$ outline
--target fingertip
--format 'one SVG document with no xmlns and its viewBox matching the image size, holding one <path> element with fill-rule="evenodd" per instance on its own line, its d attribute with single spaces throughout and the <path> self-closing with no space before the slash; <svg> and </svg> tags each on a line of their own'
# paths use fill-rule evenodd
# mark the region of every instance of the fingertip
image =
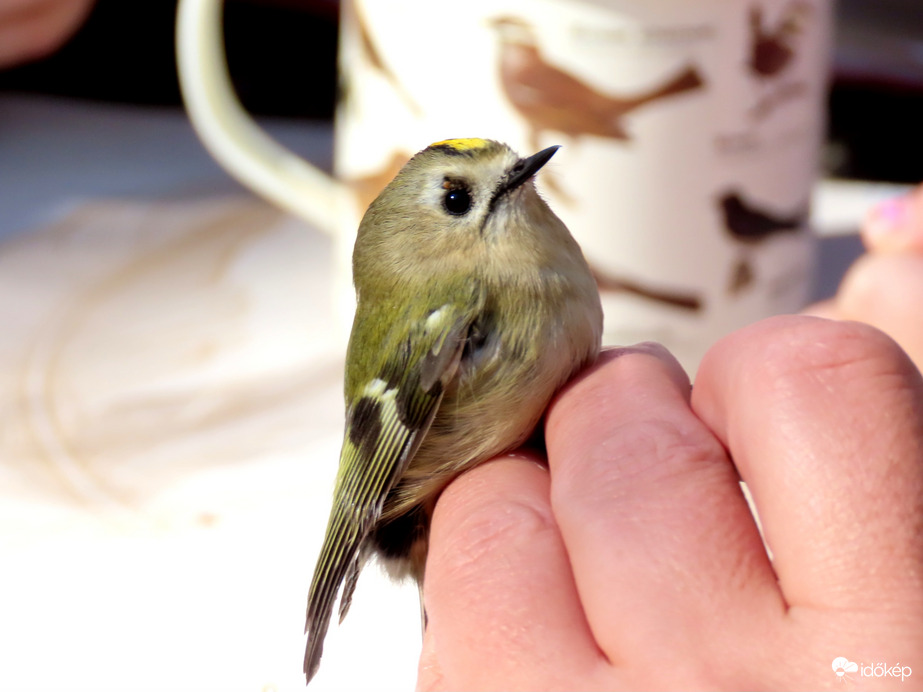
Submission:
<svg viewBox="0 0 923 692">
<path fill-rule="evenodd" d="M 911 193 L 880 202 L 869 210 L 862 227 L 862 239 L 870 250 L 883 252 L 912 250 L 923 251 L 923 186 L 919 186 Z"/>
</svg>

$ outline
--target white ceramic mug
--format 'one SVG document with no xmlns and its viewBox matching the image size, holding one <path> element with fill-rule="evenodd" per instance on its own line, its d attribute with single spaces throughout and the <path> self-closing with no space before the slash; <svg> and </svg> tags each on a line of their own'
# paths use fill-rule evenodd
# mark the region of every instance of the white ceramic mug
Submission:
<svg viewBox="0 0 923 692">
<path fill-rule="evenodd" d="M 178 21 L 179 66 L 184 96 L 195 128 L 216 158 L 246 185 L 337 237 L 338 294 L 344 307 L 352 302 L 348 285 L 349 257 L 361 213 L 407 158 L 433 141 L 456 137 L 485 137 L 505 141 L 525 155 L 552 144 L 565 145 L 540 177 L 539 186 L 580 243 L 599 281 L 606 315 L 605 342 L 625 344 L 650 338 L 665 343 L 691 371 L 716 337 L 764 316 L 799 309 L 807 297 L 813 277 L 813 242 L 807 226 L 808 203 L 816 177 L 823 132 L 834 0 L 469 0 L 463 5 L 431 0 L 343 0 L 339 62 L 343 92 L 335 122 L 334 179 L 319 171 L 270 140 L 241 109 L 228 80 L 221 38 L 221 0 L 181 0 Z M 311 89 L 308 79 L 293 88 Z"/>
</svg>

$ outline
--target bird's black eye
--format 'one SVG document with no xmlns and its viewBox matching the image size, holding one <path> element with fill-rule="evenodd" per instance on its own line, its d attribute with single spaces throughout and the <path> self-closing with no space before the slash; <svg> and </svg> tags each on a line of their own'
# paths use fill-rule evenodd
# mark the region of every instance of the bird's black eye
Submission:
<svg viewBox="0 0 923 692">
<path fill-rule="evenodd" d="M 455 187 L 447 190 L 443 200 L 443 204 L 447 212 L 453 215 L 464 215 L 470 210 L 472 201 L 469 189 L 466 187 Z"/>
</svg>

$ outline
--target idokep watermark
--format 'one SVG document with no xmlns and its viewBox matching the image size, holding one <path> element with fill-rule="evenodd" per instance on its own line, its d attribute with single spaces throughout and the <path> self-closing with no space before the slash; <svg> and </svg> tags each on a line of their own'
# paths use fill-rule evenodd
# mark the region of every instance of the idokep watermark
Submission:
<svg viewBox="0 0 923 692">
<path fill-rule="evenodd" d="M 870 664 L 853 662 L 844 657 L 838 657 L 832 660 L 832 669 L 839 679 L 848 679 L 857 675 L 864 678 L 881 678 L 890 677 L 904 681 L 911 676 L 912 670 L 910 666 L 898 664 L 891 665 L 881 662 Z"/>
</svg>

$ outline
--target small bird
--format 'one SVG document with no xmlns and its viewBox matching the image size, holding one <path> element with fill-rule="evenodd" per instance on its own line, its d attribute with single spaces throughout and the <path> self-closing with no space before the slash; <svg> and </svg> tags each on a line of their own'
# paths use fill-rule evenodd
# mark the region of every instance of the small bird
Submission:
<svg viewBox="0 0 923 692">
<path fill-rule="evenodd" d="M 522 159 L 505 144 L 485 139 L 454 139 L 435 143 L 415 155 L 371 204 L 360 225 L 352 259 L 357 308 L 347 353 L 345 383 L 346 427 L 330 517 L 308 596 L 304 669 L 308 682 L 316 674 L 336 597 L 340 591 L 339 619 L 345 617 L 361 568 L 375 554 L 393 577 L 423 580 L 430 519 L 438 495 L 454 477 L 482 461 L 522 444 L 531 436 L 556 390 L 599 355 L 603 317 L 598 291 L 577 242 L 536 191 L 533 178 L 555 153 L 554 146 Z"/>
<path fill-rule="evenodd" d="M 804 0 L 793 0 L 785 9 L 781 18 L 774 28 L 766 26 L 761 6 L 755 4 L 751 7 L 750 16 L 751 53 L 748 65 L 754 75 L 761 78 L 772 78 L 777 76 L 791 64 L 795 56 L 795 38 L 803 32 L 805 19 L 812 13 L 812 6 Z"/>
<path fill-rule="evenodd" d="M 507 97 L 532 130 L 531 144 L 537 148 L 539 136 L 545 130 L 555 131 L 572 137 L 590 135 L 627 141 L 631 138 L 624 124 L 625 116 L 636 109 L 653 102 L 703 87 L 704 82 L 696 67 L 687 66 L 676 74 L 642 93 L 631 95 L 609 95 L 602 93 L 577 77 L 548 62 L 542 54 L 532 27 L 521 18 L 505 16 L 493 19 L 491 24 L 500 36 L 500 77 Z"/>
</svg>

